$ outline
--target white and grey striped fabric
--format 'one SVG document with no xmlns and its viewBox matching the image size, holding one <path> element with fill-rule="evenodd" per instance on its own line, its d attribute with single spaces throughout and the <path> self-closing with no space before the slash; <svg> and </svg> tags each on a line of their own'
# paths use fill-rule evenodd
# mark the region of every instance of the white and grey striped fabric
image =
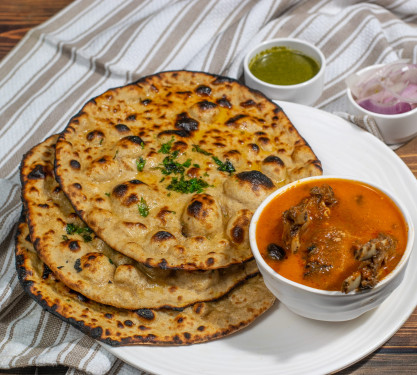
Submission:
<svg viewBox="0 0 417 375">
<path fill-rule="evenodd" d="M 62 131 L 69 120 L 87 100 L 111 87 L 122 85 L 144 75 L 163 70 L 180 69 L 201 70 L 240 78 L 242 74 L 242 59 L 250 48 L 263 40 L 285 36 L 304 39 L 318 46 L 326 56 L 327 66 L 324 92 L 315 106 L 330 112 L 345 112 L 347 104 L 344 79 L 350 74 L 368 65 L 404 59 L 417 63 L 417 0 L 376 0 L 366 2 L 347 0 L 77 0 L 50 20 L 30 31 L 0 65 L 0 317 L 0 368 L 62 364 L 70 367 L 69 373 L 114 374 L 129 374 L 138 372 L 113 357 L 94 341 L 45 311 L 25 295 L 18 282 L 14 264 L 14 242 L 15 226 L 21 210 L 18 168 L 22 155 L 49 135 Z"/>
</svg>

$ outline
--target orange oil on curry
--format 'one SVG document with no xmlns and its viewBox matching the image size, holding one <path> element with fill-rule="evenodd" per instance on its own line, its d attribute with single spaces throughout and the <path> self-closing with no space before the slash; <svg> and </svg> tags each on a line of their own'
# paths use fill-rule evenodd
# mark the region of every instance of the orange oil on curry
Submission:
<svg viewBox="0 0 417 375">
<path fill-rule="evenodd" d="M 293 281 L 314 288 L 328 290 L 340 290 L 342 283 L 359 265 L 359 261 L 355 260 L 352 248 L 352 240 L 364 244 L 371 239 L 377 237 L 379 233 L 385 233 L 391 235 L 397 242 L 395 252 L 384 266 L 381 273 L 381 279 L 391 272 L 399 262 L 406 248 L 408 229 L 402 213 L 390 198 L 381 192 L 368 185 L 348 180 L 338 179 L 328 179 L 319 181 L 311 181 L 297 185 L 273 200 L 266 206 L 260 217 L 257 225 L 256 238 L 259 250 L 265 260 L 276 272 Z M 332 232 L 345 233 L 340 238 L 338 243 L 331 252 L 331 269 L 316 274 L 312 277 L 305 277 L 305 255 L 309 244 L 302 242 L 299 251 L 293 254 L 287 249 L 285 258 L 279 261 L 271 259 L 267 254 L 267 246 L 271 243 L 275 243 L 283 247 L 282 235 L 283 231 L 282 213 L 301 202 L 305 198 L 309 196 L 310 189 L 314 186 L 321 186 L 325 184 L 331 185 L 338 203 L 330 209 L 330 217 L 311 224 L 308 230 L 310 234 L 307 238 L 325 242 L 327 237 L 331 236 Z"/>
</svg>

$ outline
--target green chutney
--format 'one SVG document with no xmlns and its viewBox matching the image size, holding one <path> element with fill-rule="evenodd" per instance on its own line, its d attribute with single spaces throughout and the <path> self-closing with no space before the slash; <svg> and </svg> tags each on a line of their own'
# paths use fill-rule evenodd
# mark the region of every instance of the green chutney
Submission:
<svg viewBox="0 0 417 375">
<path fill-rule="evenodd" d="M 259 79 L 270 84 L 283 85 L 292 85 L 301 83 L 310 79 L 316 75 L 320 69 L 319 64 L 312 58 L 303 54 L 299 51 L 293 50 L 283 46 L 281 47 L 274 47 L 261 52 L 251 59 L 249 64 L 249 68 L 253 75 Z"/>
</svg>

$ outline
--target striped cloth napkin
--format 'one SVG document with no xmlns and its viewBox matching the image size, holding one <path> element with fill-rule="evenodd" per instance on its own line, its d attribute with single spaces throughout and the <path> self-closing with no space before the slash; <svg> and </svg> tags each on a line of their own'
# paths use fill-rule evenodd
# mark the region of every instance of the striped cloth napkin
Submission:
<svg viewBox="0 0 417 375">
<path fill-rule="evenodd" d="M 78 0 L 45 23 L 30 31 L 0 65 L 0 328 L 0 369 L 28 366 L 64 365 L 69 367 L 68 374 L 138 374 L 137 370 L 123 363 L 105 350 L 96 342 L 47 312 L 26 296 L 19 284 L 14 265 L 14 236 L 21 209 L 18 167 L 23 154 L 48 136 L 63 130 L 70 117 L 79 110 L 84 102 L 112 87 L 122 85 L 154 72 L 175 69 L 201 70 L 238 78 L 242 77 L 242 60 L 246 52 L 261 41 L 282 36 L 304 39 L 318 46 L 326 56 L 327 66 L 324 93 L 314 106 L 330 112 L 345 112 L 347 107 L 344 81 L 347 76 L 365 66 L 407 59 L 413 63 L 417 63 L 417 0 L 377 0 L 365 2 L 344 0 L 152 0 Z"/>
</svg>

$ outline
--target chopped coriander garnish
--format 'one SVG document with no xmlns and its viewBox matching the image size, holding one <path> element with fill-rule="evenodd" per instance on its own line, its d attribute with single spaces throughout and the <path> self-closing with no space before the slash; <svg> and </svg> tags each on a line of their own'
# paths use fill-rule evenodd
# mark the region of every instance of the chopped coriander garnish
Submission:
<svg viewBox="0 0 417 375">
<path fill-rule="evenodd" d="M 113 158 L 113 159 L 117 159 L 116 158 L 118 154 L 119 150 L 116 150 L 115 154 Z"/>
<path fill-rule="evenodd" d="M 227 159 L 225 163 L 224 164 L 221 160 L 214 156 L 212 156 L 212 158 L 219 167 L 217 169 L 220 171 L 226 172 L 230 174 L 231 174 L 236 171 L 232 163 Z"/>
<path fill-rule="evenodd" d="M 193 193 L 195 192 L 200 193 L 206 188 L 210 186 L 208 183 L 201 178 L 192 178 L 186 181 L 183 174 L 180 179 L 176 178 L 177 177 L 172 178 L 171 183 L 167 187 L 168 190 L 176 191 L 182 193 Z"/>
<path fill-rule="evenodd" d="M 178 155 L 178 151 L 174 151 L 173 153 L 165 157 L 162 163 L 162 166 L 158 167 L 164 175 L 169 175 L 173 173 L 176 174 L 183 174 L 185 170 L 185 168 L 188 168 L 191 164 L 191 159 L 187 159 L 184 163 L 180 163 L 174 160 L 176 159 Z"/>
<path fill-rule="evenodd" d="M 99 143 L 101 146 L 103 142 L 103 138 L 101 138 Z"/>
<path fill-rule="evenodd" d="M 109 258 L 108 258 L 110 263 L 113 264 L 114 264 L 112 260 Z"/>
<path fill-rule="evenodd" d="M 192 151 L 198 152 L 205 155 L 210 156 L 212 156 L 212 158 L 218 166 L 218 170 L 221 171 L 231 174 L 236 171 L 232 163 L 228 160 L 227 161 L 223 163 L 220 159 L 216 157 L 211 153 L 207 151 L 202 149 L 201 147 L 197 145 L 193 145 Z"/>
<path fill-rule="evenodd" d="M 211 153 L 207 151 L 202 149 L 199 145 L 193 145 L 192 151 L 200 153 L 206 155 L 212 155 Z"/>
<path fill-rule="evenodd" d="M 80 234 L 84 233 L 84 232 L 88 233 L 92 233 L 93 231 L 88 227 L 80 227 L 74 224 L 70 223 L 66 225 L 66 230 L 67 234 L 71 235 L 75 233 Z"/>
<path fill-rule="evenodd" d="M 175 139 L 173 136 L 170 141 L 161 145 L 161 147 L 158 151 L 158 153 L 168 154 L 170 151 L 173 143 Z"/>
<path fill-rule="evenodd" d="M 81 235 L 84 241 L 85 242 L 89 242 L 93 239 L 91 235 L 90 235 L 93 231 L 88 227 L 80 227 L 74 224 L 70 223 L 66 225 L 66 233 L 69 235 L 77 234 Z M 64 235 L 62 237 L 64 241 L 68 240 L 68 236 Z"/>
<path fill-rule="evenodd" d="M 110 197 L 110 193 L 106 192 L 105 195 L 109 197 Z"/>
<path fill-rule="evenodd" d="M 78 227 L 75 225 L 70 223 L 66 225 L 66 230 L 67 234 L 71 235 L 72 234 L 76 231 Z"/>
<path fill-rule="evenodd" d="M 185 162 L 181 163 L 176 160 L 179 154 L 178 150 L 171 152 L 171 148 L 174 141 L 174 137 L 172 137 L 171 141 L 163 144 L 158 152 L 166 154 L 168 155 L 163 159 L 163 162 L 155 169 L 159 169 L 164 176 L 173 174 L 181 176 L 179 177 L 172 177 L 170 184 L 166 187 L 167 189 L 182 193 L 195 193 L 193 192 L 201 193 L 206 188 L 210 186 L 208 183 L 201 178 L 196 178 L 186 179 L 184 176 L 185 170 L 192 165 L 196 168 L 200 168 L 200 164 L 192 163 L 192 159 L 188 158 Z M 212 155 L 212 154 L 202 149 L 197 145 L 193 145 L 192 151 L 198 152 L 207 155 Z M 165 177 L 163 177 L 160 182 L 164 181 Z M 168 197 L 172 194 L 168 193 Z M 230 166 L 228 166 L 229 170 Z"/>
<path fill-rule="evenodd" d="M 140 158 L 136 160 L 137 170 L 140 172 L 142 172 L 146 163 L 146 159 L 145 161 L 141 156 Z"/>
<path fill-rule="evenodd" d="M 186 168 L 188 168 L 191 164 L 191 159 L 187 159 L 186 162 L 185 162 L 181 165 Z"/>
<path fill-rule="evenodd" d="M 90 242 L 92 241 L 92 237 L 90 235 L 84 234 L 82 235 L 84 242 Z"/>
<path fill-rule="evenodd" d="M 141 200 L 139 204 L 138 205 L 138 210 L 141 216 L 146 217 L 149 215 L 149 207 L 147 205 L 146 201 L 141 196 Z"/>
</svg>

